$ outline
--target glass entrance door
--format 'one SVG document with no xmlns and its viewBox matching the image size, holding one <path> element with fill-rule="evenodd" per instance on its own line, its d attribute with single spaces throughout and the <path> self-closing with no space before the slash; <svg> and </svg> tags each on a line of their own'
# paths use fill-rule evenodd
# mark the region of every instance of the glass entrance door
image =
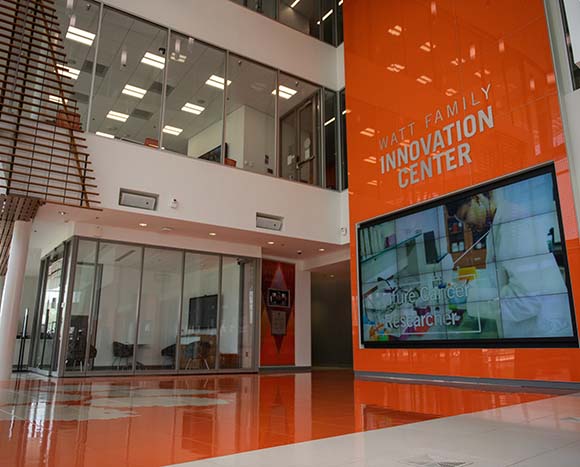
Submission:
<svg viewBox="0 0 580 467">
<path fill-rule="evenodd" d="M 43 286 L 41 299 L 39 301 L 36 319 L 36 326 L 33 367 L 48 373 L 56 370 L 58 350 L 60 322 L 62 318 L 62 312 L 64 300 L 64 279 L 66 275 L 66 263 L 65 259 L 68 245 L 64 244 L 59 247 L 44 259 L 42 269 Z"/>
</svg>

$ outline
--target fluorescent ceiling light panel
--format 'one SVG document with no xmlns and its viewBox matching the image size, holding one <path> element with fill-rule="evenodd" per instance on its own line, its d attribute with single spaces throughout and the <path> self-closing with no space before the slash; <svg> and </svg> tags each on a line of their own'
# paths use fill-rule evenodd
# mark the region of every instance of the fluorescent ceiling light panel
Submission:
<svg viewBox="0 0 580 467">
<path fill-rule="evenodd" d="M 224 89 L 224 85 L 225 81 L 224 78 L 220 77 L 216 75 L 211 75 L 206 82 L 206 84 L 219 89 Z M 231 85 L 231 80 L 228 80 L 227 83 L 228 86 Z"/>
<path fill-rule="evenodd" d="M 164 69 L 165 63 L 165 58 L 161 56 L 154 54 L 150 52 L 146 52 L 144 56 L 141 61 L 141 63 L 160 69 Z"/>
<path fill-rule="evenodd" d="M 290 8 L 294 8 L 301 0 L 295 0 L 290 6 Z"/>
<path fill-rule="evenodd" d="M 113 139 L 115 138 L 114 135 L 98 131 L 95 134 L 98 136 L 104 137 L 109 139 Z"/>
<path fill-rule="evenodd" d="M 341 0 L 338 2 L 338 6 L 342 6 L 343 2 L 343 0 Z"/>
<path fill-rule="evenodd" d="M 66 66 L 66 65 L 57 64 L 57 66 L 56 70 L 59 75 L 67 77 L 73 80 L 77 80 L 80 74 L 80 70 Z"/>
<path fill-rule="evenodd" d="M 324 125 L 325 126 L 327 126 L 331 124 L 335 121 L 335 117 L 332 117 L 332 118 L 325 122 Z"/>
<path fill-rule="evenodd" d="M 333 10 L 332 9 L 328 11 L 322 18 L 323 22 L 324 21 L 330 17 L 333 13 Z"/>
<path fill-rule="evenodd" d="M 144 97 L 147 92 L 146 90 L 138 87 L 126 84 L 121 93 L 127 95 L 141 99 Z"/>
<path fill-rule="evenodd" d="M 106 117 L 106 118 L 122 122 L 126 122 L 129 117 L 129 115 L 114 111 L 110 110 L 112 111 L 109 111 Z"/>
<path fill-rule="evenodd" d="M 297 92 L 297 91 L 291 88 L 287 87 L 283 85 L 279 85 L 279 96 L 287 100 L 291 98 L 298 93 Z M 276 90 L 273 90 L 271 94 L 274 95 L 276 94 Z"/>
<path fill-rule="evenodd" d="M 205 107 L 190 103 L 185 103 L 183 107 L 181 109 L 182 111 L 191 113 L 196 115 L 200 115 L 205 109 Z"/>
<path fill-rule="evenodd" d="M 167 125 L 163 128 L 163 133 L 164 133 L 176 136 L 180 135 L 182 133 L 183 129 Z"/>
<path fill-rule="evenodd" d="M 68 29 L 65 37 L 70 40 L 74 41 L 90 46 L 92 45 L 95 38 L 95 34 L 75 27 L 71 25 Z"/>
</svg>

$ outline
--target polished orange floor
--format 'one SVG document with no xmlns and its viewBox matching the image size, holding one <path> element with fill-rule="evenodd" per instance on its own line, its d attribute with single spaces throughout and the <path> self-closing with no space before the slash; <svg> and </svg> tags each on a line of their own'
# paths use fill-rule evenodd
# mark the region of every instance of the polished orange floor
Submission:
<svg viewBox="0 0 580 467">
<path fill-rule="evenodd" d="M 0 386 L 0 466 L 20 467 L 45 466 L 154 467 L 381 428 L 551 398 L 552 394 L 503 392 L 431 385 L 357 381 L 349 371 L 319 371 L 307 373 L 216 376 L 119 378 L 47 381 L 25 378 Z"/>
</svg>

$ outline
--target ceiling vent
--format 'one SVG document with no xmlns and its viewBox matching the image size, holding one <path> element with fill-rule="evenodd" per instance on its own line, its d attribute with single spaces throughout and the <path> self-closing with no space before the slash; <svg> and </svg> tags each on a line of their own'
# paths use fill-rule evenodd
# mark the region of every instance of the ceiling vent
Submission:
<svg viewBox="0 0 580 467">
<path fill-rule="evenodd" d="M 258 228 L 270 230 L 278 231 L 282 230 L 283 224 L 283 217 L 266 214 L 260 213 L 256 213 L 256 227 Z"/>
<path fill-rule="evenodd" d="M 121 189 L 119 197 L 119 205 L 134 208 L 147 210 L 151 211 L 155 211 L 157 207 L 158 199 L 158 195 L 149 193 L 135 191 L 131 190 Z"/>
</svg>

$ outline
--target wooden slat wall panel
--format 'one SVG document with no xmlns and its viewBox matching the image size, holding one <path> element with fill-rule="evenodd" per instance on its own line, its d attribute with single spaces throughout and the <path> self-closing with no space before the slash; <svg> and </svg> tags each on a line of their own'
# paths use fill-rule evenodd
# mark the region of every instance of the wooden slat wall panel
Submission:
<svg viewBox="0 0 580 467">
<path fill-rule="evenodd" d="M 52 0 L 0 0 L 0 275 L 5 275 L 14 221 L 19 220 L 32 220 L 41 204 L 48 203 L 99 210 L 99 196 L 90 165 L 88 150 L 83 138 L 79 112 L 74 97 L 74 83 L 59 71 L 59 66 L 66 66 L 66 56 L 62 38 L 63 34 Z"/>
</svg>

